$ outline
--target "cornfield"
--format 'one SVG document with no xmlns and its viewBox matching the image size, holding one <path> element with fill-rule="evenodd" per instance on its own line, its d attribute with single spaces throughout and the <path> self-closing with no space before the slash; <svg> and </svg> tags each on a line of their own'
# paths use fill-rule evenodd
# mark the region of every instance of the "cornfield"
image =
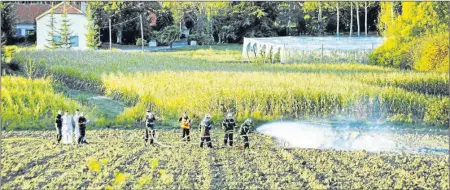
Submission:
<svg viewBox="0 0 450 190">
<path fill-rule="evenodd" d="M 433 107 L 448 103 L 448 98 L 426 95 L 386 85 L 377 86 L 327 73 L 281 73 L 259 72 L 230 72 L 222 71 L 212 72 L 192 71 L 194 72 L 163 71 L 159 72 L 151 72 L 127 74 L 113 73 L 105 75 L 103 79 L 106 94 L 128 102 L 138 103 L 135 107 L 124 110 L 123 118 L 132 118 L 151 106 L 160 115 L 170 118 L 174 117 L 185 110 L 198 116 L 209 112 L 216 116 L 216 119 L 222 118 L 226 112 L 234 112 L 239 121 L 249 117 L 259 120 L 272 120 L 282 118 L 309 119 L 334 117 L 343 115 L 352 118 L 365 120 L 413 122 L 428 122 L 438 124 L 447 124 L 446 117 L 448 110 L 433 110 Z M 428 120 L 440 116 L 443 120 Z"/>
<path fill-rule="evenodd" d="M 54 93 L 50 79 L 39 79 L 35 80 L 18 77 L 4 76 L 2 79 L 2 89 L 1 93 L 2 99 L 2 125 L 8 129 L 38 129 L 47 128 L 53 126 L 53 120 L 48 118 L 52 118 L 56 116 L 58 110 L 68 111 L 72 112 L 76 109 L 81 107 L 78 103 L 65 97 L 62 94 Z"/>
<path fill-rule="evenodd" d="M 226 111 L 235 112 L 239 119 L 250 117 L 264 121 L 283 118 L 304 119 L 346 117 L 355 119 L 433 124 L 441 126 L 448 124 L 448 75 L 442 73 L 405 71 L 368 65 L 356 64 L 307 64 L 273 65 L 243 64 L 236 58 L 240 55 L 238 51 L 223 49 L 210 49 L 206 50 L 146 53 L 91 51 L 70 52 L 60 51 L 18 51 L 15 59 L 19 61 L 33 60 L 57 82 L 72 88 L 104 93 L 126 103 L 129 107 L 117 118 L 118 123 L 128 124 L 141 117 L 144 110 L 150 108 L 157 112 L 163 119 L 168 120 L 186 110 L 200 117 L 207 112 L 213 113 L 216 119 L 221 118 Z"/>
</svg>

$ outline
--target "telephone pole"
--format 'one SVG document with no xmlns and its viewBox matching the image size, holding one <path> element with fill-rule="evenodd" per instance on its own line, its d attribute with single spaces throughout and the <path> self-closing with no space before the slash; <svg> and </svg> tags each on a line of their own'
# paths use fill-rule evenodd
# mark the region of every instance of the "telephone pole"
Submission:
<svg viewBox="0 0 450 190">
<path fill-rule="evenodd" d="M 109 17 L 109 48 L 111 51 L 112 47 L 112 43 L 111 28 L 111 17 Z"/>
<path fill-rule="evenodd" d="M 140 14 L 140 23 L 141 37 L 141 41 L 142 51 L 144 51 L 144 40 L 143 31 L 143 27 L 142 14 Z"/>
</svg>

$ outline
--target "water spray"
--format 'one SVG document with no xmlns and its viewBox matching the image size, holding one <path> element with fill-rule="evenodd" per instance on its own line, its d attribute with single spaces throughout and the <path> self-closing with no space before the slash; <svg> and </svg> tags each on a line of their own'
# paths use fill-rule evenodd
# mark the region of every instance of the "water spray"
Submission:
<svg viewBox="0 0 450 190">
<path fill-rule="evenodd" d="M 369 131 L 365 132 L 347 127 L 331 127 L 331 125 L 294 122 L 274 122 L 265 124 L 257 128 L 257 131 L 263 134 L 274 137 L 280 145 L 291 148 L 301 148 L 324 149 L 349 150 L 364 150 L 372 152 L 387 151 L 392 151 L 397 149 L 395 141 L 390 133 L 384 133 L 380 131 Z"/>
</svg>

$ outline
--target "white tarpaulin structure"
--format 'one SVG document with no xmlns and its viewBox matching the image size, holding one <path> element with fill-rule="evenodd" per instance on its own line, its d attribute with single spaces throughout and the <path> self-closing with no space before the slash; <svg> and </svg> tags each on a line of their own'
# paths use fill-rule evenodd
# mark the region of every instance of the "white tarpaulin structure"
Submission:
<svg viewBox="0 0 450 190">
<path fill-rule="evenodd" d="M 259 58 L 269 62 L 294 63 L 332 62 L 330 63 L 345 62 L 356 62 L 363 63 L 367 62 L 368 54 L 384 42 L 384 37 L 270 37 L 268 38 L 244 38 L 242 57 L 245 59 L 252 59 Z"/>
</svg>

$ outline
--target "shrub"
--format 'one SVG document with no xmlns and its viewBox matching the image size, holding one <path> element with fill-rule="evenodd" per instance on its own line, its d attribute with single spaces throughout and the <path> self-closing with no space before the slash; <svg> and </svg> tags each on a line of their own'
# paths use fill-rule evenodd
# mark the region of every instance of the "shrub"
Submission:
<svg viewBox="0 0 450 190">
<path fill-rule="evenodd" d="M 369 55 L 369 64 L 380 65 L 405 69 L 409 69 L 413 68 L 420 71 L 431 71 L 448 72 L 448 55 L 449 53 L 448 48 L 449 44 L 448 39 L 448 33 L 441 33 L 437 35 L 416 38 L 408 42 L 393 38 L 388 39 L 385 43 Z"/>
<path fill-rule="evenodd" d="M 449 39 L 448 33 L 442 33 L 442 34 L 426 38 L 425 37 L 423 45 L 421 48 L 421 55 L 419 59 L 415 62 L 414 67 L 416 70 L 425 71 L 433 71 L 448 72 L 449 52 L 448 48 L 449 44 L 448 37 Z"/>
<path fill-rule="evenodd" d="M 140 38 L 136 39 L 136 44 L 137 46 L 141 46 L 142 44 L 142 40 L 143 39 Z M 144 46 L 148 45 L 147 44 L 147 40 L 146 42 L 145 38 L 143 44 L 144 42 Z"/>
<path fill-rule="evenodd" d="M 214 37 L 213 39 L 210 35 L 204 34 L 196 35 L 198 34 L 193 34 L 188 37 L 188 41 L 190 42 L 191 41 L 197 41 L 197 44 L 200 45 L 210 45 L 214 43 Z"/>
<path fill-rule="evenodd" d="M 4 61 L 9 63 L 13 58 L 17 50 L 17 46 L 13 46 L 15 45 L 11 46 L 5 46 L 4 49 L 4 57 L 1 58 L 4 60 Z"/>
<path fill-rule="evenodd" d="M 401 13 L 392 18 L 391 12 L 393 4 L 389 3 L 380 3 L 380 9 L 379 22 L 378 26 L 383 35 L 388 37 L 387 41 L 370 56 L 370 63 L 410 69 L 411 68 L 423 71 L 448 71 L 448 64 L 444 62 L 448 53 L 448 18 L 449 12 L 445 5 L 439 2 L 401 2 L 402 9 Z"/>
<path fill-rule="evenodd" d="M 172 43 L 177 40 L 178 40 L 180 36 L 180 32 L 177 26 L 173 25 L 172 26 L 168 26 L 166 27 L 161 31 L 155 31 L 151 34 L 154 36 L 156 36 L 156 42 L 166 44 L 169 45 L 171 49 L 172 47 Z"/>
</svg>

